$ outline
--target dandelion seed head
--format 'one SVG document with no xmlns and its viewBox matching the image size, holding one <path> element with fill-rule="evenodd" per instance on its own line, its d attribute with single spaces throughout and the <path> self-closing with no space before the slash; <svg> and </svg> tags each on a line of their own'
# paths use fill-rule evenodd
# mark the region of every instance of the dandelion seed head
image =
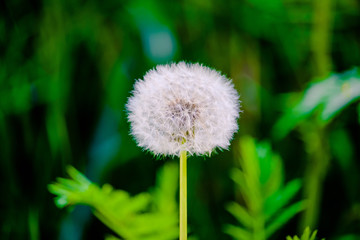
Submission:
<svg viewBox="0 0 360 240">
<path fill-rule="evenodd" d="M 231 81 L 213 69 L 197 64 L 191 64 L 183 62 L 166 65 L 159 65 L 145 74 L 144 78 L 136 81 L 132 94 L 127 103 L 128 118 L 131 125 L 131 132 L 140 147 L 150 151 L 157 155 L 164 155 L 179 156 L 181 151 L 185 150 L 191 155 L 197 155 L 210 154 L 215 148 L 227 149 L 234 134 L 238 130 L 237 120 L 239 116 L 240 106 L 239 97 Z"/>
</svg>

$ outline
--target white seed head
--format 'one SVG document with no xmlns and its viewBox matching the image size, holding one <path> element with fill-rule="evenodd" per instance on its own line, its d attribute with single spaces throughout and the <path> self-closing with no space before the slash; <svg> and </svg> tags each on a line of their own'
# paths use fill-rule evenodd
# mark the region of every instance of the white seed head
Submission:
<svg viewBox="0 0 360 240">
<path fill-rule="evenodd" d="M 160 65 L 146 73 L 143 80 L 136 80 L 132 94 L 127 103 L 128 116 L 131 126 L 131 133 L 137 141 L 138 145 L 158 155 L 163 155 L 179 156 L 181 151 L 185 150 L 191 155 L 198 155 L 209 154 L 216 148 L 227 150 L 234 133 L 238 129 L 237 120 L 239 116 L 240 106 L 239 97 L 231 81 L 213 69 L 197 64 L 190 64 L 183 62 L 166 65 Z"/>
</svg>

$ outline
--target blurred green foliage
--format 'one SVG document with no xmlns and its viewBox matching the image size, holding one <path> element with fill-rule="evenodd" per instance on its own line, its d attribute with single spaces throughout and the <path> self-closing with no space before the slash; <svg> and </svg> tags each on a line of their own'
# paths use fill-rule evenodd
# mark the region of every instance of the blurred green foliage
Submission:
<svg viewBox="0 0 360 240">
<path fill-rule="evenodd" d="M 55 202 L 58 207 L 64 207 L 70 205 L 87 205 L 91 207 L 95 216 L 99 219 L 111 229 L 120 237 L 124 239 L 137 239 L 150 240 L 161 239 L 166 240 L 178 237 L 178 214 L 175 197 L 176 197 L 178 170 L 177 166 L 173 164 L 168 164 L 161 170 L 159 170 L 157 186 L 151 193 L 153 194 L 141 193 L 131 198 L 126 191 L 118 190 L 114 190 L 111 185 L 107 184 L 100 188 L 90 181 L 73 167 L 68 167 L 68 173 L 71 179 L 58 178 L 56 183 L 49 185 L 49 191 L 57 196 Z"/>
<path fill-rule="evenodd" d="M 190 236 L 195 239 L 232 239 L 222 228 L 227 224 L 244 227 L 225 209 L 231 201 L 248 211 L 252 210 L 244 201 L 249 192 L 241 192 L 238 184 L 233 182 L 229 173 L 249 171 L 238 160 L 255 159 L 244 157 L 254 155 L 253 147 L 248 149 L 239 144 L 239 136 L 252 135 L 252 142 L 267 142 L 272 149 L 270 156 L 282 156 L 265 160 L 259 165 L 256 161 L 248 163 L 250 168 L 261 169 L 259 175 L 251 175 L 260 187 L 273 176 L 282 176 L 281 184 L 270 189 L 273 194 L 294 188 L 292 194 L 302 184 L 300 191 L 289 204 L 306 198 L 306 207 L 268 238 L 283 239 L 310 226 L 328 239 L 358 239 L 360 235 L 360 106 L 359 102 L 360 22 L 360 3 L 356 0 L 324 0 L 320 1 L 298 0 L 248 0 L 212 1 L 192 0 L 170 1 L 159 0 L 147 1 L 141 0 L 97 1 L 43 0 L 27 1 L 0 1 L 0 187 L 3 194 L 0 200 L 1 212 L 0 239 L 59 239 L 64 240 L 99 239 L 115 234 L 90 214 L 88 208 L 77 207 L 71 212 L 57 209 L 52 200 L 53 196 L 47 190 L 47 185 L 57 177 L 64 176 L 68 165 L 74 166 L 99 185 L 108 182 L 115 188 L 127 192 L 130 199 L 155 185 L 157 172 L 166 163 L 177 159 L 154 160 L 152 156 L 141 151 L 128 134 L 129 130 L 124 106 L 134 81 L 157 64 L 183 60 L 202 63 L 219 70 L 232 79 L 241 96 L 243 112 L 239 121 L 239 130 L 229 151 L 219 153 L 208 159 L 190 158 L 188 165 L 188 199 Z M 160 196 L 153 201 L 158 207 L 168 201 Z M 277 169 L 270 171 L 275 166 L 281 166 L 282 174 Z M 263 195 L 262 201 L 271 197 Z M 279 209 L 279 215 L 287 207 Z"/>
<path fill-rule="evenodd" d="M 293 180 L 284 185 L 284 174 L 282 165 L 279 156 L 273 153 L 269 143 L 255 143 L 253 139 L 249 137 L 244 137 L 240 139 L 239 146 L 241 157 L 239 163 L 241 170 L 237 168 L 233 168 L 230 175 L 238 187 L 246 208 L 238 203 L 234 202 L 227 205 L 227 209 L 238 221 L 242 226 L 227 225 L 224 230 L 235 239 L 244 240 L 250 239 L 259 240 L 269 239 L 271 235 L 291 219 L 296 214 L 306 207 L 305 201 L 301 201 L 288 205 L 292 198 L 300 191 L 301 183 L 299 179 Z"/>
<path fill-rule="evenodd" d="M 295 93 L 286 95 L 282 101 L 288 103 L 283 108 L 285 113 L 278 121 L 275 125 L 273 131 L 274 136 L 278 138 L 282 138 L 303 121 L 314 116 L 315 114 L 316 118 L 311 120 L 316 121 L 318 125 L 324 125 L 329 124 L 331 120 L 351 103 L 356 102 L 360 99 L 360 74 L 357 68 L 340 74 L 333 74 L 328 77 L 311 83 L 301 94 Z"/>
<path fill-rule="evenodd" d="M 311 233 L 310 228 L 307 227 L 304 231 L 304 232 L 301 236 L 301 237 L 296 236 L 296 235 L 293 237 L 287 236 L 286 240 L 315 240 L 316 238 L 317 233 L 316 229 L 315 231 Z M 324 238 L 321 240 L 325 240 Z"/>
</svg>

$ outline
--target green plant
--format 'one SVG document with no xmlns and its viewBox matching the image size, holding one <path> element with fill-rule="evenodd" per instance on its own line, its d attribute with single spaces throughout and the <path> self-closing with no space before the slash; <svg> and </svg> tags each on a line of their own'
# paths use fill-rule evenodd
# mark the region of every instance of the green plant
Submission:
<svg viewBox="0 0 360 240">
<path fill-rule="evenodd" d="M 352 103 L 359 102 L 360 96 L 360 74 L 358 68 L 354 68 L 343 73 L 335 73 L 325 78 L 311 82 L 303 92 L 287 94 L 278 102 L 287 103 L 284 107 L 283 105 L 284 113 L 277 122 L 274 127 L 273 132 L 274 137 L 281 138 L 285 137 L 290 131 L 302 124 L 305 120 L 310 119 L 316 122 L 316 124 L 323 126 L 329 124 L 329 122 L 348 106 Z"/>
<path fill-rule="evenodd" d="M 331 145 L 329 136 L 331 132 L 329 126 L 341 112 L 353 103 L 359 102 L 360 96 L 360 75 L 357 67 L 343 73 L 332 74 L 328 77 L 311 82 L 303 92 L 289 94 L 279 102 L 288 104 L 283 106 L 284 112 L 273 128 L 273 137 L 281 139 L 288 135 L 294 129 L 298 130 L 305 145 L 308 160 L 304 176 L 304 196 L 307 200 L 308 204 L 302 216 L 302 227 L 310 226 L 311 227 L 315 225 L 318 219 L 319 212 L 321 208 L 320 204 L 323 181 L 327 173 L 332 151 L 338 149 L 338 143 Z M 340 158 L 337 157 L 342 167 L 344 165 L 343 160 L 346 154 L 340 154 Z M 351 145 L 342 144 L 349 148 L 346 153 L 351 153 Z M 346 134 L 342 134 L 341 136 L 346 140 Z M 349 175 L 347 171 L 344 171 L 345 175 Z M 349 159 L 344 161 L 350 162 Z M 342 128 L 337 134 L 342 131 Z"/>
<path fill-rule="evenodd" d="M 316 230 L 311 233 L 310 229 L 308 226 L 304 231 L 304 232 L 300 238 L 299 237 L 295 235 L 294 237 L 288 236 L 287 235 L 286 240 L 314 240 L 316 239 L 317 231 L 318 230 Z M 321 240 L 325 240 L 325 238 L 324 238 Z"/>
<path fill-rule="evenodd" d="M 240 168 L 234 168 L 231 172 L 231 177 L 240 191 L 242 203 L 234 202 L 229 203 L 226 208 L 238 221 L 239 225 L 226 225 L 224 231 L 235 239 L 244 240 L 263 240 L 268 238 L 296 214 L 305 208 L 305 201 L 300 201 L 289 204 L 301 188 L 301 183 L 299 179 L 292 180 L 292 181 L 284 185 L 284 179 L 283 169 L 280 157 L 271 151 L 270 144 L 265 142 L 261 143 L 256 143 L 251 137 L 243 137 L 240 141 L 240 150 L 241 158 L 239 158 Z"/>
<path fill-rule="evenodd" d="M 56 195 L 55 200 L 56 205 L 60 208 L 67 206 L 82 205 L 87 205 L 91 207 L 95 216 L 116 233 L 120 237 L 131 240 L 171 240 L 178 237 L 178 218 L 176 198 L 178 170 L 175 164 L 167 164 L 158 174 L 157 183 L 154 189 L 150 191 L 131 196 L 126 191 L 120 190 L 114 190 L 112 186 L 108 184 L 104 184 L 101 188 L 91 182 L 83 175 L 70 165 L 67 170 L 70 179 L 58 178 L 56 182 L 49 185 L 49 191 Z M 114 236 L 109 236 L 105 239 L 118 239 Z"/>
</svg>

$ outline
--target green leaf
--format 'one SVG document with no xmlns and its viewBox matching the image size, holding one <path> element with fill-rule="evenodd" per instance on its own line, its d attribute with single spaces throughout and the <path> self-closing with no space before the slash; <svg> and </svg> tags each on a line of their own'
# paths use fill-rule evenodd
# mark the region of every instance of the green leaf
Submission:
<svg viewBox="0 0 360 240">
<path fill-rule="evenodd" d="M 251 233 L 244 229 L 240 227 L 228 224 L 224 226 L 224 232 L 230 235 L 235 239 L 240 240 L 247 240 L 251 239 Z"/>
<path fill-rule="evenodd" d="M 257 154 L 255 141 L 250 137 L 244 137 L 240 140 L 239 144 L 242 157 L 242 164 L 243 170 L 248 176 L 249 174 L 249 179 L 254 180 L 259 180 L 260 172 L 259 162 Z"/>
<path fill-rule="evenodd" d="M 268 219 L 272 217 L 275 213 L 289 203 L 292 198 L 297 194 L 301 187 L 301 180 L 297 179 L 290 181 L 283 189 L 282 189 L 276 192 L 268 198 L 266 199 L 265 204 L 265 211 L 266 219 Z"/>
<path fill-rule="evenodd" d="M 109 235 L 105 237 L 105 240 L 120 240 L 120 239 L 112 235 Z"/>
<path fill-rule="evenodd" d="M 172 240 L 178 237 L 178 212 L 176 206 L 176 200 L 177 178 L 165 178 L 158 176 L 157 186 L 155 189 L 166 189 L 166 191 L 156 190 L 153 196 L 147 192 L 141 193 L 135 196 L 131 196 L 126 192 L 122 190 L 115 190 L 110 184 L 104 184 L 102 188 L 92 183 L 82 174 L 72 167 L 68 167 L 68 173 L 71 179 L 58 178 L 56 183 L 50 184 L 48 187 L 50 192 L 56 195 L 55 202 L 58 207 L 63 207 L 69 205 L 73 205 L 84 204 L 89 206 L 93 209 L 94 215 L 121 237 L 125 239 L 134 240 L 140 239 L 147 240 L 157 239 L 160 240 Z M 171 167 L 166 167 L 160 172 L 164 177 L 174 173 L 177 168 Z M 160 202 L 154 201 L 154 199 L 165 199 L 166 197 L 170 207 L 165 210 L 159 206 Z M 170 184 L 163 182 L 171 180 Z"/>
<path fill-rule="evenodd" d="M 284 177 L 281 160 L 280 156 L 276 155 L 277 154 L 272 154 L 272 157 L 267 161 L 271 162 L 271 167 L 268 168 L 271 170 L 271 174 L 267 179 L 267 181 L 263 183 L 264 187 L 263 186 L 264 194 L 264 198 L 266 198 L 266 199 L 272 195 L 279 190 L 282 186 Z M 263 172 L 264 171 L 261 171 L 261 176 Z"/>
<path fill-rule="evenodd" d="M 230 176 L 233 181 L 237 184 L 239 188 L 241 193 L 245 196 L 249 196 L 251 193 L 251 191 L 246 181 L 246 178 L 244 174 L 240 169 L 235 168 L 230 171 Z"/>
<path fill-rule="evenodd" d="M 315 240 L 317 234 L 317 230 L 315 230 L 311 235 L 310 239 L 308 240 Z M 310 228 L 309 231 L 310 233 Z"/>
<path fill-rule="evenodd" d="M 284 114 L 283 115 L 274 126 L 273 131 L 274 137 L 281 138 L 285 137 L 288 133 L 305 119 L 313 115 L 317 116 L 320 124 L 326 124 L 348 105 L 360 99 L 360 76 L 357 67 L 353 69 L 339 74 L 333 74 L 326 78 L 311 82 L 299 100 L 284 110 Z M 297 93 L 292 94 L 297 96 Z"/>
<path fill-rule="evenodd" d="M 158 203 L 159 211 L 166 213 L 172 213 L 177 209 L 177 205 L 175 197 L 177 193 L 179 172 L 178 169 L 178 165 L 174 163 L 169 163 L 171 164 L 166 164 L 163 168 L 158 171 L 157 178 L 157 186 L 153 189 L 151 193 L 154 198 L 154 201 Z"/>
<path fill-rule="evenodd" d="M 310 229 L 308 226 L 304 231 L 303 235 L 301 236 L 301 240 L 309 240 L 310 234 Z"/>
<path fill-rule="evenodd" d="M 150 203 L 151 199 L 150 200 L 150 195 L 147 193 L 141 193 L 131 198 L 131 201 L 128 201 L 127 206 L 126 208 L 122 208 L 122 214 L 125 215 L 133 213 L 136 213 L 146 209 Z"/>
<path fill-rule="evenodd" d="M 226 207 L 227 211 L 231 213 L 237 220 L 247 228 L 252 228 L 253 226 L 253 220 L 252 216 L 250 216 L 246 209 L 237 203 L 233 202 L 231 203 L 229 203 Z"/>
<path fill-rule="evenodd" d="M 78 171 L 73 167 L 71 166 L 67 166 L 67 171 L 70 177 L 74 180 L 80 184 L 84 186 L 88 186 L 88 185 L 92 184 L 83 174 Z"/>
<path fill-rule="evenodd" d="M 312 234 L 310 229 L 308 226 L 304 231 L 304 232 L 301 237 L 300 239 L 298 236 L 291 237 L 289 236 L 286 237 L 286 240 L 314 240 L 316 239 L 317 231 L 316 229 Z M 326 239 L 321 239 L 324 240 Z"/>
<path fill-rule="evenodd" d="M 279 168 L 278 164 L 281 164 L 273 159 L 275 155 L 272 153 L 271 146 L 269 142 L 262 142 L 256 144 L 256 149 L 259 162 L 260 173 L 260 181 L 262 185 L 264 185 L 268 182 L 271 177 L 274 177 L 273 171 L 276 170 L 281 169 L 281 165 Z"/>
<path fill-rule="evenodd" d="M 301 211 L 305 208 L 305 201 L 301 201 L 292 205 L 284 210 L 278 215 L 273 219 L 272 219 L 270 223 L 266 228 L 266 236 L 270 237 L 273 233 L 286 223 L 290 219 L 295 215 Z"/>
</svg>

